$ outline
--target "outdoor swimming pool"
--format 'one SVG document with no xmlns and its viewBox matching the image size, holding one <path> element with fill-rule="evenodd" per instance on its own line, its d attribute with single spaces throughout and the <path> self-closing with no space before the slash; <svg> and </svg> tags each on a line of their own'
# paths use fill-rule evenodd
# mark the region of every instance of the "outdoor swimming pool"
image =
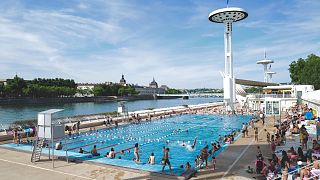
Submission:
<svg viewBox="0 0 320 180">
<path fill-rule="evenodd" d="M 125 167 L 146 170 L 156 172 L 161 172 L 161 160 L 163 155 L 162 148 L 164 146 L 170 148 L 169 157 L 174 175 L 179 175 L 185 170 L 179 167 L 189 162 L 194 168 L 194 160 L 196 156 L 200 154 L 200 150 L 208 144 L 211 150 L 210 144 L 218 140 L 219 135 L 223 136 L 230 133 L 231 131 L 241 129 L 242 123 L 250 121 L 251 116 L 237 115 L 227 116 L 229 115 L 182 115 L 149 122 L 145 122 L 138 124 L 130 124 L 113 128 L 100 129 L 94 132 L 84 132 L 77 136 L 67 137 L 67 143 L 63 148 L 68 149 L 69 155 L 85 160 Z M 101 158 L 90 158 L 89 154 L 78 154 L 80 146 L 86 151 L 90 151 L 95 144 L 100 154 L 101 152 Z M 139 143 L 141 163 L 137 164 L 133 161 L 134 156 L 133 151 L 133 147 L 135 143 Z M 103 157 L 113 147 L 116 153 L 116 159 L 111 159 Z M 156 161 L 155 165 L 145 164 L 153 151 Z M 193 142 L 195 137 L 197 137 L 197 143 L 194 149 L 190 148 Z M 57 155 L 65 155 L 65 151 L 56 152 Z M 24 146 L 20 146 L 20 148 L 31 149 Z M 119 153 L 121 150 L 125 150 L 124 154 Z M 165 167 L 166 173 L 168 173 L 168 167 Z M 186 145 L 183 146 L 183 141 Z"/>
</svg>

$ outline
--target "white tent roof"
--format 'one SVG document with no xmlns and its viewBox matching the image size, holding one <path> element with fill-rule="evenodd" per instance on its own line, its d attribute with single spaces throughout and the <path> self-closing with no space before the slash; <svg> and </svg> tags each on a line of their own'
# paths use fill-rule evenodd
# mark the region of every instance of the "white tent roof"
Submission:
<svg viewBox="0 0 320 180">
<path fill-rule="evenodd" d="M 41 114 L 39 113 L 44 114 L 52 114 L 65 110 L 63 109 L 51 109 L 44 111 L 38 113 Z"/>
<path fill-rule="evenodd" d="M 301 98 L 305 100 L 312 101 L 314 101 L 320 103 L 320 90 L 318 90 L 309 92 L 303 94 Z"/>
</svg>

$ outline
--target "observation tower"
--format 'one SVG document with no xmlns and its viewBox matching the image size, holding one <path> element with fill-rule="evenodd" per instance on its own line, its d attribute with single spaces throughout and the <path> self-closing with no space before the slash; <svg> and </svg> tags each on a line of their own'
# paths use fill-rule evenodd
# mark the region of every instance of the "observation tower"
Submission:
<svg viewBox="0 0 320 180">
<path fill-rule="evenodd" d="M 272 78 L 273 74 L 277 74 L 275 73 L 277 72 L 270 71 L 266 72 L 268 81 L 266 82 L 272 83 Z"/>
<path fill-rule="evenodd" d="M 234 104 L 236 99 L 235 86 L 235 79 L 233 71 L 233 66 L 232 43 L 232 24 L 235 22 L 240 21 L 244 19 L 248 16 L 247 12 L 241 8 L 233 7 L 227 7 L 228 8 L 224 8 L 216 10 L 210 13 L 208 17 L 211 22 L 218 23 L 223 23 L 225 28 L 224 33 L 225 58 L 225 69 L 223 75 L 224 98 L 225 108 L 226 106 L 226 111 L 233 111 L 234 109 Z"/>
<path fill-rule="evenodd" d="M 267 75 L 268 69 L 268 64 L 274 63 L 274 61 L 272 60 L 267 60 L 266 55 L 266 50 L 264 53 L 264 58 L 266 59 L 258 61 L 257 60 L 257 64 L 262 64 L 264 68 L 264 82 L 269 82 L 268 73 Z M 276 73 L 271 73 L 270 77 L 271 76 L 272 78 L 272 74 L 275 74 Z"/>
</svg>

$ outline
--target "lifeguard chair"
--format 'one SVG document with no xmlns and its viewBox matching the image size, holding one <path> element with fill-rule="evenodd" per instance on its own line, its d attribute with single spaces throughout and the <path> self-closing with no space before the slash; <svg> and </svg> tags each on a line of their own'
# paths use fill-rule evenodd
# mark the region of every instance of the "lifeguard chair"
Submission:
<svg viewBox="0 0 320 180">
<path fill-rule="evenodd" d="M 65 136 L 64 125 L 59 123 L 58 121 L 55 121 L 55 116 L 53 115 L 59 112 L 64 110 L 62 109 L 48 109 L 50 110 L 43 111 L 38 113 L 38 121 L 36 135 L 35 139 L 33 143 L 33 147 L 31 159 L 31 162 L 36 163 L 34 162 L 40 161 L 41 154 L 43 148 L 48 148 L 49 155 L 49 159 L 52 158 L 52 163 L 54 168 L 54 154 L 55 146 L 54 142 L 61 141 L 63 138 L 66 142 Z M 68 155 L 66 150 L 66 156 L 68 162 Z M 67 143 L 64 144 L 67 145 Z"/>
</svg>

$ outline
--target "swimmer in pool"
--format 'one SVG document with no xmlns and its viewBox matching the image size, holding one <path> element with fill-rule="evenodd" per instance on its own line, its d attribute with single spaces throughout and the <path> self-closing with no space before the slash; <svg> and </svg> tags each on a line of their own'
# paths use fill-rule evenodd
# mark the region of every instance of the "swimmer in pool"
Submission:
<svg viewBox="0 0 320 180">
<path fill-rule="evenodd" d="M 197 137 L 195 137 L 193 144 L 191 147 L 192 147 L 193 150 L 195 146 L 197 141 Z"/>
</svg>

